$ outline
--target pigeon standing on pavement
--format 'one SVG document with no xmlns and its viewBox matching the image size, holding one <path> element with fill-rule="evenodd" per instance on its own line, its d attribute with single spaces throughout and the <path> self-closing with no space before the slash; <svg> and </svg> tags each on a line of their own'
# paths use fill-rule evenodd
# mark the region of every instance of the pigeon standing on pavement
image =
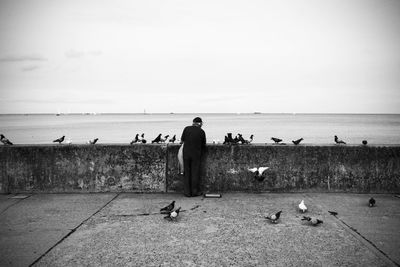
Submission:
<svg viewBox="0 0 400 267">
<path fill-rule="evenodd" d="M 342 139 L 341 141 L 335 134 L 334 139 L 335 143 L 338 144 L 346 144 L 346 141 L 345 143 Z"/>
<path fill-rule="evenodd" d="M 278 219 L 279 220 L 281 212 L 282 212 L 282 210 L 274 214 L 269 215 L 265 217 L 267 219 L 273 223 L 277 223 Z"/>
<path fill-rule="evenodd" d="M 301 138 L 300 139 L 294 140 L 292 140 L 293 144 L 296 145 L 300 144 L 301 141 L 305 139 Z"/>
<path fill-rule="evenodd" d="M 338 215 L 338 212 L 332 211 L 328 211 L 331 215 L 336 216 Z"/>
<path fill-rule="evenodd" d="M 363 140 L 362 143 L 363 145 L 367 145 L 368 144 L 367 140 Z"/>
<path fill-rule="evenodd" d="M 166 219 L 175 220 L 179 215 L 179 214 L 181 207 L 180 207 L 174 211 L 169 212 L 169 214 L 163 218 Z"/>
<path fill-rule="evenodd" d="M 139 142 L 139 134 L 136 134 L 135 139 L 130 142 L 131 145 L 135 143 Z"/>
<path fill-rule="evenodd" d="M 305 204 L 304 205 L 304 200 L 302 200 L 298 206 L 299 208 L 303 213 L 307 211 L 307 208 Z"/>
<path fill-rule="evenodd" d="M 374 206 L 376 202 L 374 198 L 371 197 L 369 200 L 369 207 L 373 207 Z"/>
<path fill-rule="evenodd" d="M 175 201 L 172 201 L 169 205 L 165 207 L 160 209 L 160 213 L 168 213 L 170 212 L 174 209 L 175 205 Z"/>
<path fill-rule="evenodd" d="M 319 219 L 315 218 L 313 218 L 306 216 L 302 216 L 304 217 L 300 220 L 305 220 L 310 222 L 313 226 L 315 226 L 321 223 L 323 223 L 323 221 Z"/>
<path fill-rule="evenodd" d="M 12 145 L 14 144 L 2 134 L 0 134 L 0 141 L 5 145 Z"/>
<path fill-rule="evenodd" d="M 64 141 L 65 137 L 66 136 L 63 136 L 53 141 L 54 142 L 58 142 L 60 144 Z"/>
<path fill-rule="evenodd" d="M 247 170 L 253 173 L 254 173 L 254 177 L 259 181 L 263 181 L 265 178 L 264 172 L 268 169 L 270 168 L 268 167 L 253 167 L 255 168 L 251 168 Z"/>
</svg>

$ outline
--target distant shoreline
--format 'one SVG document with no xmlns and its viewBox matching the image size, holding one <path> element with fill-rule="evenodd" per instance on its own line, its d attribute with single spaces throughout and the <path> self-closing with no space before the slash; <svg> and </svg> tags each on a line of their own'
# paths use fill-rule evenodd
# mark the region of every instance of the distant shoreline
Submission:
<svg viewBox="0 0 400 267">
<path fill-rule="evenodd" d="M 139 113 L 141 112 L 136 113 L 96 113 L 95 114 L 91 113 L 0 113 L 0 116 L 18 115 L 22 116 L 39 115 L 50 115 L 59 116 L 82 115 L 87 116 L 110 115 L 193 115 L 197 114 L 211 115 L 259 115 L 304 115 L 400 115 L 400 113 L 289 113 L 291 112 L 286 113 L 284 112 L 280 113 L 258 112 L 240 112 L 236 113 L 232 112 L 210 112 L 188 113 L 181 113 L 177 112 L 161 113 L 153 112 L 155 113 Z"/>
</svg>

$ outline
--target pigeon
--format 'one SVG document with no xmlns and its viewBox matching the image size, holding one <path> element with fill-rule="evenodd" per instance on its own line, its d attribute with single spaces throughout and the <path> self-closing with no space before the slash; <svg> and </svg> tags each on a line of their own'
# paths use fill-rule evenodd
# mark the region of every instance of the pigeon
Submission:
<svg viewBox="0 0 400 267">
<path fill-rule="evenodd" d="M 363 145 L 367 145 L 368 144 L 367 140 L 363 140 L 362 143 Z"/>
<path fill-rule="evenodd" d="M 95 140 L 89 140 L 89 143 L 93 145 L 97 143 L 98 139 L 98 138 L 93 139 Z"/>
<path fill-rule="evenodd" d="M 162 134 L 159 134 L 153 141 L 152 139 L 152 143 L 158 143 L 162 140 L 161 139 Z"/>
<path fill-rule="evenodd" d="M 250 139 L 245 141 L 247 142 L 245 143 L 249 144 L 253 141 L 254 135 L 252 135 L 254 134 L 250 135 Z"/>
<path fill-rule="evenodd" d="M 164 143 L 168 140 L 169 136 L 170 135 L 166 135 L 165 137 L 160 139 L 160 142 Z"/>
<path fill-rule="evenodd" d="M 345 144 L 347 143 L 342 140 L 338 139 L 338 138 L 335 134 L 334 139 L 335 143 L 338 144 Z"/>
<path fill-rule="evenodd" d="M 175 201 L 172 201 L 169 205 L 165 207 L 160 209 L 160 212 L 163 213 L 168 213 L 172 211 L 174 209 L 175 205 Z"/>
<path fill-rule="evenodd" d="M 271 140 L 272 140 L 277 144 L 281 142 L 283 140 L 278 138 L 272 137 L 271 136 Z"/>
<path fill-rule="evenodd" d="M 338 213 L 334 211 L 328 211 L 331 215 L 336 216 L 338 215 Z"/>
<path fill-rule="evenodd" d="M 265 170 L 269 169 L 269 167 L 255 167 L 247 170 L 254 173 L 254 176 L 257 180 L 262 181 L 266 178 L 265 177 L 263 174 Z"/>
<path fill-rule="evenodd" d="M 176 140 L 176 135 L 174 135 L 169 141 L 170 143 L 174 143 Z"/>
<path fill-rule="evenodd" d="M 300 139 L 294 140 L 292 140 L 293 144 L 296 145 L 300 144 L 301 141 L 305 139 L 301 138 Z"/>
<path fill-rule="evenodd" d="M 238 142 L 242 142 L 240 143 L 245 144 L 246 142 L 247 141 L 243 138 L 242 134 L 238 133 Z"/>
<path fill-rule="evenodd" d="M 277 223 L 278 219 L 279 221 L 280 215 L 282 211 L 280 211 L 274 214 L 269 215 L 265 217 L 267 219 L 273 223 Z"/>
<path fill-rule="evenodd" d="M 307 211 L 307 208 L 305 204 L 304 205 L 304 200 L 302 200 L 300 204 L 298 206 L 299 208 L 303 213 Z"/>
<path fill-rule="evenodd" d="M 374 206 L 376 202 L 374 198 L 371 197 L 369 200 L 369 207 L 373 207 Z"/>
<path fill-rule="evenodd" d="M 174 211 L 170 211 L 167 216 L 164 217 L 164 219 L 168 219 L 173 220 L 177 218 L 179 214 L 181 207 L 180 207 Z"/>
<path fill-rule="evenodd" d="M 136 134 L 135 139 L 130 142 L 131 145 L 140 141 L 139 138 L 139 134 Z"/>
<path fill-rule="evenodd" d="M 58 142 L 60 144 L 64 141 L 65 137 L 66 136 L 62 136 L 62 137 L 55 140 L 52 142 Z"/>
<path fill-rule="evenodd" d="M 13 143 L 6 138 L 3 134 L 0 134 L 0 141 L 5 145 L 13 145 Z"/>
<path fill-rule="evenodd" d="M 321 223 L 323 223 L 323 221 L 321 220 L 316 218 L 312 218 L 307 216 L 302 216 L 304 217 L 300 220 L 305 220 L 311 222 L 312 225 L 315 226 Z"/>
<path fill-rule="evenodd" d="M 141 143 L 147 143 L 146 139 L 144 137 L 144 133 L 142 133 L 142 134 L 139 140 L 140 140 Z"/>
</svg>

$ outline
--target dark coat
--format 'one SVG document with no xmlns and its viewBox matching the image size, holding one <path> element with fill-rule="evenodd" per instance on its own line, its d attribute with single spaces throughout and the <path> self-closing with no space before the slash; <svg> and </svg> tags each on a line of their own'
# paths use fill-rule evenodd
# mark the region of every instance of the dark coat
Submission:
<svg viewBox="0 0 400 267">
<path fill-rule="evenodd" d="M 184 128 L 181 139 L 182 142 L 184 142 L 183 153 L 183 157 L 201 157 L 201 155 L 205 152 L 206 140 L 206 136 L 204 130 L 197 126 L 191 125 L 193 126 L 188 126 Z"/>
</svg>

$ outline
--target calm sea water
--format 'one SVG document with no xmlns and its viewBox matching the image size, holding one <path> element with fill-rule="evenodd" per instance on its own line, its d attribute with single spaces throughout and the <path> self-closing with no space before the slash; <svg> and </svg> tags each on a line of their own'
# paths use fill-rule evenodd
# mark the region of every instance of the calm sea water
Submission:
<svg viewBox="0 0 400 267">
<path fill-rule="evenodd" d="M 365 138 L 371 144 L 400 144 L 400 114 L 394 114 L 388 115 L 368 114 L 115 114 L 83 115 L 77 114 L 57 116 L 53 114 L 39 115 L 34 115 L 0 115 L 0 132 L 16 144 L 51 144 L 53 140 L 63 135 L 74 144 L 84 144 L 90 139 L 99 138 L 99 143 L 129 143 L 134 137 L 136 133 L 145 133 L 145 138 L 149 141 L 153 140 L 159 133 L 172 136 L 176 134 L 179 140 L 184 127 L 191 124 L 192 119 L 196 116 L 202 117 L 208 143 L 218 140 L 222 142 L 226 133 L 231 132 L 234 136 L 241 132 L 246 140 L 254 133 L 254 143 L 272 143 L 270 137 L 279 137 L 289 144 L 292 140 L 304 137 L 303 144 L 332 144 L 334 134 L 350 144 L 360 144 Z"/>
</svg>

